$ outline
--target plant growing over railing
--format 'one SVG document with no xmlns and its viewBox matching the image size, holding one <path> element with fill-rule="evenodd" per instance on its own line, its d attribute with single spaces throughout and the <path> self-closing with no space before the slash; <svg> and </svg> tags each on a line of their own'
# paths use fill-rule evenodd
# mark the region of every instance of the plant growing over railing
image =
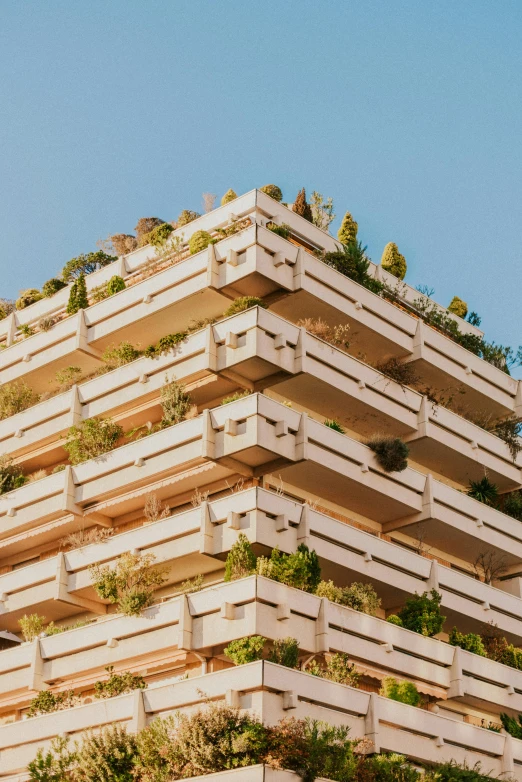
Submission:
<svg viewBox="0 0 522 782">
<path fill-rule="evenodd" d="M 224 397 L 220 403 L 220 405 L 225 405 L 229 403 L 233 402 L 251 395 L 252 392 L 248 390 L 241 390 L 243 391 L 238 391 L 226 397 Z"/>
<path fill-rule="evenodd" d="M 49 298 L 57 292 L 67 286 L 67 283 L 61 279 L 57 278 L 52 278 L 45 282 L 42 288 L 42 292 L 43 296 Z"/>
<path fill-rule="evenodd" d="M 44 632 L 45 618 L 46 617 L 36 614 L 25 615 L 18 620 L 18 622 L 24 641 L 28 642 L 32 641 Z"/>
<path fill-rule="evenodd" d="M 240 533 L 236 541 L 232 546 L 226 558 L 224 581 L 230 581 L 243 578 L 250 575 L 255 572 L 257 558 L 252 549 L 250 542 L 244 533 Z"/>
<path fill-rule="evenodd" d="M 212 240 L 212 236 L 206 231 L 202 230 L 198 230 L 191 236 L 188 243 L 190 254 L 195 254 L 200 252 L 206 248 L 210 244 Z"/>
<path fill-rule="evenodd" d="M 108 280 L 108 281 L 97 287 L 91 290 L 90 296 L 93 302 L 98 302 L 108 298 L 117 293 L 125 289 L 126 285 L 124 280 L 120 275 L 115 275 Z"/>
<path fill-rule="evenodd" d="M 329 655 L 323 668 L 315 658 L 306 667 L 306 672 L 325 679 L 357 688 L 360 680 L 360 675 L 356 670 L 354 664 L 350 662 L 349 655 L 342 652 Z"/>
<path fill-rule="evenodd" d="M 261 298 L 253 296 L 243 296 L 235 299 L 228 308 L 224 311 L 223 316 L 225 318 L 247 310 L 256 306 L 267 308 L 267 304 Z"/>
<path fill-rule="evenodd" d="M 494 424 L 490 430 L 494 434 L 506 443 L 509 449 L 513 463 L 515 463 L 519 453 L 522 451 L 522 422 L 518 417 L 513 414 Z"/>
<path fill-rule="evenodd" d="M 348 338 L 350 330 L 349 324 L 339 324 L 332 327 L 320 318 L 305 318 L 297 321 L 296 325 L 303 328 L 311 334 L 333 345 L 347 349 L 350 343 Z"/>
<path fill-rule="evenodd" d="M 55 379 L 59 387 L 58 391 L 61 393 L 71 389 L 73 385 L 79 381 L 82 375 L 82 369 L 77 366 L 68 366 L 63 369 L 56 372 Z"/>
<path fill-rule="evenodd" d="M 150 345 L 145 349 L 144 354 L 145 356 L 153 358 L 167 353 L 176 347 L 178 344 L 186 339 L 187 333 L 185 332 L 178 332 L 176 333 L 164 335 L 156 344 Z"/>
<path fill-rule="evenodd" d="M 128 341 L 123 341 L 117 345 L 110 345 L 102 354 L 102 359 L 110 370 L 117 368 L 133 361 L 141 356 L 142 352 L 139 350 Z"/>
<path fill-rule="evenodd" d="M 105 419 L 93 417 L 70 427 L 66 441 L 63 446 L 67 452 L 72 465 L 76 465 L 88 460 L 98 457 L 112 450 L 123 434 L 123 430 L 121 426 L 113 422 L 109 418 Z"/>
<path fill-rule="evenodd" d="M 430 593 L 425 592 L 420 595 L 416 593 L 406 601 L 405 605 L 396 615 L 392 615 L 388 617 L 387 621 L 418 633 L 425 636 L 430 637 L 435 635 L 441 631 L 446 618 L 441 614 L 440 609 L 441 595 L 436 590 L 432 589 Z"/>
<path fill-rule="evenodd" d="M 62 278 L 65 283 L 70 283 L 82 276 L 90 274 L 108 265 L 117 260 L 116 256 L 111 256 L 100 250 L 98 251 L 79 255 L 66 263 L 62 270 Z"/>
<path fill-rule="evenodd" d="M 494 484 L 485 476 L 479 481 L 470 481 L 467 493 L 470 497 L 491 507 L 496 507 L 499 497 L 498 487 Z"/>
<path fill-rule="evenodd" d="M 449 644 L 481 656 L 486 657 L 486 651 L 481 636 L 473 633 L 463 634 L 454 626 L 450 632 L 448 640 Z"/>
<path fill-rule="evenodd" d="M 16 309 L 21 310 L 29 306 L 43 298 L 43 294 L 39 290 L 34 288 L 30 288 L 20 292 L 20 296 L 16 301 Z"/>
<path fill-rule="evenodd" d="M 38 403 L 40 396 L 23 380 L 15 380 L 10 383 L 6 383 L 0 386 L 0 420 L 6 419 L 29 408 Z"/>
<path fill-rule="evenodd" d="M 351 608 L 370 615 L 375 616 L 381 604 L 381 600 L 378 596 L 372 584 L 366 584 L 359 582 L 353 582 L 350 586 L 344 587 L 338 587 L 331 581 L 322 581 L 317 585 L 316 594 L 320 597 L 325 597 L 331 601 Z"/>
<path fill-rule="evenodd" d="M 380 436 L 374 435 L 367 443 L 368 447 L 375 453 L 379 465 L 387 472 L 399 472 L 405 470 L 408 465 L 407 459 L 409 454 L 409 448 L 400 438 L 396 438 L 389 436 Z"/>
<path fill-rule="evenodd" d="M 516 490 L 502 497 L 503 505 L 502 509 L 504 513 L 522 522 L 522 490 Z"/>
<path fill-rule="evenodd" d="M 304 544 L 300 544 L 295 552 L 288 554 L 282 552 L 277 548 L 273 548 L 269 558 L 261 556 L 257 559 L 256 570 L 257 574 L 301 590 L 314 593 L 319 585 L 321 577 L 321 570 L 316 552 L 310 549 Z"/>
<path fill-rule="evenodd" d="M 19 465 L 14 463 L 13 459 L 7 455 L 0 455 L 0 495 L 7 493 L 21 487 L 26 483 L 27 479 L 24 475 L 22 469 Z"/>
<path fill-rule="evenodd" d="M 500 717 L 503 727 L 506 731 L 508 733 L 518 740 L 522 739 L 522 715 L 519 714 L 517 719 L 514 718 L 505 713 L 501 713 Z"/>
<path fill-rule="evenodd" d="M 345 430 L 339 422 L 333 419 L 325 419 L 323 423 L 326 426 L 341 434 L 345 434 Z"/>
<path fill-rule="evenodd" d="M 169 380 L 166 375 L 164 384 L 161 389 L 160 396 L 162 411 L 161 428 L 165 428 L 177 424 L 186 419 L 187 415 L 192 407 L 192 400 L 190 394 L 184 391 L 184 387 L 174 379 Z"/>
<path fill-rule="evenodd" d="M 139 616 L 142 610 L 151 604 L 155 589 L 161 586 L 167 579 L 169 568 L 152 568 L 155 558 L 152 553 L 146 554 L 126 552 L 118 558 L 114 566 L 108 565 L 104 566 L 96 564 L 89 568 L 89 572 L 93 581 L 93 587 L 100 598 L 118 606 L 121 612 L 129 616 Z"/>
<path fill-rule="evenodd" d="M 290 668 L 294 669 L 298 667 L 299 655 L 299 643 L 296 638 L 289 637 L 282 639 L 276 639 L 267 657 L 268 661 Z"/>
<path fill-rule="evenodd" d="M 36 697 L 31 700 L 30 707 L 26 715 L 30 718 L 57 711 L 70 708 L 78 704 L 78 699 L 75 695 L 73 690 L 66 691 L 59 693 L 54 693 L 49 690 L 42 690 Z"/>
<path fill-rule="evenodd" d="M 241 665 L 250 663 L 261 659 L 263 654 L 264 647 L 267 639 L 259 635 L 254 635 L 237 639 L 230 642 L 224 649 L 224 654 L 231 659 L 235 665 Z"/>
<path fill-rule="evenodd" d="M 421 697 L 414 683 L 409 681 L 398 681 L 393 677 L 389 676 L 383 678 L 381 684 L 380 695 L 396 701 L 417 707 L 421 704 Z"/>
<path fill-rule="evenodd" d="M 261 192 L 263 192 L 275 200 L 281 202 L 283 197 L 282 190 L 277 186 L 273 184 L 268 184 L 259 188 Z"/>
<path fill-rule="evenodd" d="M 126 671 L 119 673 L 114 673 L 114 666 L 111 665 L 104 668 L 108 674 L 108 679 L 103 681 L 96 681 L 94 685 L 95 693 L 95 698 L 102 699 L 114 697 L 121 695 L 126 694 L 138 689 L 146 689 L 147 685 L 143 676 Z"/>
<path fill-rule="evenodd" d="M 272 222 L 267 223 L 267 228 L 274 233 L 284 239 L 288 239 L 291 234 L 291 229 L 289 225 L 285 223 L 279 225 Z"/>
</svg>

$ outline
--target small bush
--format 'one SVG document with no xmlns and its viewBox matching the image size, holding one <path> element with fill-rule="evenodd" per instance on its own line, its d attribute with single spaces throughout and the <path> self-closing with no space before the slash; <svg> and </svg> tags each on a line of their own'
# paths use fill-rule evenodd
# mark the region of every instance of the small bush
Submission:
<svg viewBox="0 0 522 782">
<path fill-rule="evenodd" d="M 6 455 L 0 455 L 0 495 L 7 493 L 23 486 L 27 480 L 23 473 L 22 468 L 13 462 L 12 458 Z"/>
<path fill-rule="evenodd" d="M 252 391 L 245 390 L 243 391 L 239 391 L 235 393 L 224 398 L 223 399 L 220 404 L 221 406 L 233 402 L 251 395 Z"/>
<path fill-rule="evenodd" d="M 340 242 L 345 246 L 357 241 L 358 225 L 356 221 L 353 218 L 350 212 L 346 212 L 343 219 L 337 235 Z"/>
<path fill-rule="evenodd" d="M 117 260 L 116 256 L 110 256 L 100 250 L 100 251 L 80 255 L 72 259 L 66 263 L 62 271 L 62 279 L 66 284 L 78 279 L 81 275 L 85 276 L 102 268 Z"/>
<path fill-rule="evenodd" d="M 46 618 L 35 613 L 30 615 L 25 615 L 18 620 L 18 622 L 24 641 L 32 641 L 37 637 L 42 634 L 44 630 L 45 619 Z"/>
<path fill-rule="evenodd" d="M 56 278 L 52 278 L 45 282 L 42 288 L 42 293 L 43 297 L 51 297 L 57 292 L 62 289 L 67 285 L 62 279 Z"/>
<path fill-rule="evenodd" d="M 243 296 L 235 299 L 229 307 L 223 312 L 223 317 L 228 317 L 247 310 L 253 307 L 258 306 L 266 309 L 268 305 L 260 298 L 252 296 Z"/>
<path fill-rule="evenodd" d="M 385 247 L 382 255 L 381 262 L 382 268 L 389 272 L 399 279 L 402 280 L 406 276 L 407 266 L 404 256 L 400 253 L 396 244 L 390 241 Z"/>
<path fill-rule="evenodd" d="M 235 665 L 241 665 L 250 663 L 261 659 L 266 639 L 262 636 L 257 635 L 233 640 L 224 650 L 224 654 L 231 659 Z"/>
<path fill-rule="evenodd" d="M 173 226 L 168 223 L 162 223 L 162 224 L 153 229 L 148 235 L 148 240 L 150 244 L 157 248 L 162 247 L 165 243 L 170 235 L 174 230 Z"/>
<path fill-rule="evenodd" d="M 43 316 L 38 322 L 37 326 L 39 331 L 46 332 L 52 329 L 58 320 L 51 316 Z"/>
<path fill-rule="evenodd" d="M 38 403 L 40 397 L 26 383 L 24 380 L 16 380 L 12 382 L 0 385 L 0 420 L 3 420 L 19 413 Z"/>
<path fill-rule="evenodd" d="M 347 349 L 350 345 L 348 338 L 350 330 L 349 324 L 339 324 L 333 327 L 320 318 L 305 318 L 297 321 L 296 326 L 304 328 L 311 334 L 335 346 Z"/>
<path fill-rule="evenodd" d="M 463 634 L 458 631 L 456 627 L 453 627 L 449 635 L 449 644 L 481 656 L 486 656 L 486 651 L 480 635 L 472 633 Z"/>
<path fill-rule="evenodd" d="M 30 707 L 26 715 L 30 718 L 65 709 L 70 708 L 76 705 L 78 700 L 75 696 L 73 690 L 55 694 L 48 690 L 42 690 L 36 697 L 31 700 Z"/>
<path fill-rule="evenodd" d="M 221 204 L 222 206 L 236 199 L 237 195 L 234 190 L 230 188 L 223 196 L 221 200 Z"/>
<path fill-rule="evenodd" d="M 69 366 L 56 372 L 55 379 L 59 386 L 59 392 L 62 393 L 70 389 L 73 385 L 77 383 L 81 377 L 82 373 L 82 368 L 75 366 Z"/>
<path fill-rule="evenodd" d="M 345 430 L 340 423 L 333 419 L 325 419 L 323 423 L 326 426 L 341 434 L 345 434 Z"/>
<path fill-rule="evenodd" d="M 368 441 L 367 445 L 375 454 L 379 465 L 387 472 L 400 472 L 406 469 L 408 465 L 407 458 L 409 454 L 409 448 L 400 438 L 386 437 L 381 437 L 375 436 Z"/>
<path fill-rule="evenodd" d="M 107 296 L 109 297 L 125 289 L 126 285 L 124 280 L 121 276 L 115 275 L 108 280 L 107 285 Z"/>
<path fill-rule="evenodd" d="M 325 263 L 333 268 L 340 273 L 374 293 L 379 294 L 383 291 L 383 284 L 369 275 L 370 259 L 366 253 L 367 248 L 358 241 L 351 241 L 343 246 L 342 250 L 333 251 L 325 253 L 322 259 Z"/>
<path fill-rule="evenodd" d="M 403 627 L 403 623 L 399 616 L 395 614 L 392 614 L 387 617 L 386 621 L 397 626 Z"/>
<path fill-rule="evenodd" d="M 517 739 L 522 739 L 522 715 L 518 714 L 518 720 L 510 716 L 505 713 L 501 713 L 500 718 L 503 726 L 507 733 L 508 733 Z"/>
<path fill-rule="evenodd" d="M 313 215 L 311 207 L 308 203 L 306 199 L 306 192 L 304 186 L 298 193 L 292 207 L 292 211 L 297 214 L 303 217 L 308 221 L 313 223 Z"/>
<path fill-rule="evenodd" d="M 314 593 L 320 583 L 321 571 L 316 551 L 310 549 L 304 544 L 300 544 L 295 552 L 290 554 L 283 553 L 277 548 L 273 549 L 269 558 L 259 556 L 256 567 L 258 574 L 295 588 Z"/>
<path fill-rule="evenodd" d="M 404 363 L 396 357 L 392 357 L 386 361 L 376 364 L 375 369 L 383 374 L 387 377 L 403 386 L 415 386 L 419 381 L 419 377 L 413 364 L 411 363 Z"/>
<path fill-rule="evenodd" d="M 20 296 L 16 301 L 16 309 L 21 310 L 29 306 L 43 298 L 43 294 L 37 289 L 27 289 L 20 292 Z"/>
<path fill-rule="evenodd" d="M 291 230 L 290 226 L 285 223 L 278 225 L 274 223 L 269 223 L 267 226 L 268 229 L 274 233 L 285 239 L 289 238 L 291 234 Z"/>
<path fill-rule="evenodd" d="M 331 581 L 322 581 L 317 585 L 316 594 L 320 597 L 325 597 L 331 601 L 374 616 L 381 605 L 381 601 L 372 585 L 359 582 L 354 582 L 348 587 L 338 587 Z"/>
<path fill-rule="evenodd" d="M 5 318 L 16 309 L 15 305 L 15 301 L 10 299 L 0 298 L 0 320 L 3 320 Z"/>
<path fill-rule="evenodd" d="M 174 379 L 169 381 L 167 376 L 165 382 L 161 389 L 161 398 L 162 412 L 161 427 L 165 428 L 179 423 L 185 419 L 192 405 L 192 401 L 190 395 L 184 391 L 182 386 Z"/>
<path fill-rule="evenodd" d="M 114 566 L 93 565 L 88 569 L 93 581 L 93 587 L 100 598 L 118 605 L 121 612 L 129 616 L 139 616 L 142 610 L 151 604 L 155 587 L 161 586 L 166 580 L 169 568 L 151 568 L 155 558 L 153 554 L 134 554 L 127 552 L 119 557 Z"/>
<path fill-rule="evenodd" d="M 83 273 L 78 276 L 78 277 L 73 283 L 70 290 L 68 303 L 67 306 L 66 311 L 68 315 L 76 314 L 79 310 L 88 308 L 88 298 L 85 277 Z"/>
<path fill-rule="evenodd" d="M 189 210 L 183 210 L 178 217 L 176 222 L 178 228 L 182 227 L 193 221 L 201 216 L 198 212 L 193 211 Z"/>
<path fill-rule="evenodd" d="M 123 433 L 122 427 L 108 419 L 100 419 L 95 417 L 81 422 L 77 425 L 72 426 L 69 430 L 66 442 L 63 447 L 67 452 L 72 465 L 76 465 L 88 460 L 96 458 L 112 450 Z"/>
<path fill-rule="evenodd" d="M 112 345 L 105 350 L 102 355 L 102 359 L 110 370 L 114 369 L 132 362 L 143 354 L 128 341 L 124 341 L 116 345 Z"/>
<path fill-rule="evenodd" d="M 137 246 L 140 247 L 147 245 L 149 242 L 150 235 L 154 229 L 164 224 L 164 221 L 157 217 L 147 217 L 139 219 L 135 229 L 137 236 Z"/>
<path fill-rule="evenodd" d="M 360 675 L 355 669 L 355 665 L 349 662 L 349 655 L 345 653 L 336 653 L 329 656 L 326 662 L 326 666 L 324 669 L 315 659 L 307 666 L 306 671 L 311 674 L 317 676 L 342 684 L 357 688 L 359 683 Z"/>
<path fill-rule="evenodd" d="M 298 667 L 299 651 L 299 643 L 295 638 L 287 637 L 289 638 L 279 639 L 274 641 L 272 650 L 269 653 L 267 659 L 271 662 L 290 668 L 294 669 Z"/>
<path fill-rule="evenodd" d="M 226 559 L 224 581 L 230 581 L 242 578 L 250 575 L 255 572 L 256 566 L 256 557 L 249 541 L 244 533 L 240 533 L 237 540 L 230 549 Z"/>
<path fill-rule="evenodd" d="M 415 685 L 409 681 L 403 681 L 399 682 L 393 677 L 390 676 L 383 679 L 381 689 L 379 694 L 390 699 L 406 704 L 417 707 L 421 704 L 421 697 Z"/>
<path fill-rule="evenodd" d="M 272 184 L 268 184 L 260 188 L 259 189 L 270 197 L 277 201 L 281 202 L 283 195 L 281 189 L 277 186 Z"/>
<path fill-rule="evenodd" d="M 470 481 L 467 494 L 474 499 L 488 506 L 495 507 L 498 501 L 499 496 L 498 487 L 494 484 L 486 477 L 485 477 L 478 481 Z"/>
<path fill-rule="evenodd" d="M 98 681 L 94 683 L 95 694 L 95 698 L 101 699 L 113 697 L 129 693 L 138 689 L 147 689 L 147 684 L 141 675 L 135 675 L 128 671 L 123 672 L 118 674 L 114 672 L 114 666 L 109 665 L 105 669 L 110 677 L 105 681 Z"/>
<path fill-rule="evenodd" d="M 508 515 L 522 522 L 522 492 L 518 490 L 503 496 L 503 512 Z"/>
<path fill-rule="evenodd" d="M 515 463 L 519 453 L 522 451 L 522 421 L 515 415 L 510 415 L 503 420 L 498 422 L 489 430 L 498 437 L 505 442 L 509 449 L 513 463 Z"/>
<path fill-rule="evenodd" d="M 194 233 L 189 240 L 188 244 L 190 252 L 190 254 L 195 254 L 200 252 L 206 248 L 211 243 L 212 237 L 208 232 L 203 230 L 199 230 Z"/>
<path fill-rule="evenodd" d="M 134 251 L 138 246 L 138 242 L 136 237 L 132 235 L 122 234 L 117 234 L 110 237 L 114 250 L 117 254 L 117 256 L 121 256 L 126 255 Z"/>
<path fill-rule="evenodd" d="M 463 319 L 467 317 L 468 309 L 467 303 L 458 297 L 454 296 L 448 307 L 448 311 L 454 314 Z"/>
<path fill-rule="evenodd" d="M 420 595 L 416 593 L 406 601 L 405 606 L 398 612 L 398 616 L 401 626 L 425 636 L 430 637 L 437 634 L 441 631 L 446 617 L 442 616 L 440 610 L 441 595 L 435 590 L 431 590 L 429 594 L 425 592 Z M 388 617 L 388 622 L 392 618 Z"/>
</svg>

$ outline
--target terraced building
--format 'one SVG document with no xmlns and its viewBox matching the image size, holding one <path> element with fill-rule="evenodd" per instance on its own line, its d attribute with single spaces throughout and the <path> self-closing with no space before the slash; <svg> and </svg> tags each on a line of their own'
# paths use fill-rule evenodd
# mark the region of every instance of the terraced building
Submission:
<svg viewBox="0 0 522 782">
<path fill-rule="evenodd" d="M 0 320 L 0 383 L 28 387 L 41 401 L 0 421 L 0 454 L 32 479 L 0 496 L 0 780 L 27 780 L 26 764 L 58 734 L 76 738 L 87 728 L 120 722 L 137 731 L 157 716 L 192 708 L 207 697 L 251 710 L 270 723 L 284 716 L 309 716 L 350 727 L 352 736 L 368 736 L 376 751 L 402 753 L 420 766 L 453 759 L 522 780 L 522 742 L 500 729 L 500 713 L 515 717 L 522 712 L 522 670 L 448 642 L 450 632 L 483 635 L 485 626 L 515 655 L 522 642 L 522 523 L 506 512 L 503 500 L 522 486 L 522 458 L 495 430 L 472 422 L 474 410 L 493 422 L 522 416 L 522 384 L 426 322 L 415 303 L 420 294 L 372 264 L 366 274 L 386 287 L 382 296 L 324 263 L 324 253 L 339 249 L 336 239 L 257 189 L 175 230 L 160 254 L 148 244 L 85 278 L 90 293 L 118 274 L 126 288 L 67 317 L 70 286 Z M 225 560 L 243 534 L 257 556 L 294 552 L 301 543 L 318 553 L 322 579 L 342 588 L 356 582 L 373 585 L 381 604 L 372 614 L 258 574 L 225 582 Z M 150 605 L 133 616 L 95 589 L 95 566 L 115 566 L 128 552 L 166 570 Z M 268 644 L 289 637 L 299 640 L 299 667 L 292 669 L 263 659 L 236 667 L 224 650 L 231 641 L 260 634 Z M 125 433 L 107 453 L 71 465 L 65 445 L 72 428 L 92 419 L 109 419 Z M 400 613 L 409 597 L 436 590 L 445 627 L 432 638 L 385 620 Z M 358 688 L 311 675 L 307 665 L 347 652 L 359 675 Z M 95 683 L 107 678 L 106 667 L 143 676 L 148 687 L 108 699 L 95 699 Z M 190 397 L 191 409 L 181 422 L 165 426 L 165 387 L 175 379 Z M 408 467 L 387 472 L 374 449 L 376 438 L 408 444 Z M 75 706 L 28 719 L 30 704 L 42 691 L 57 695 L 73 691 Z M 380 695 L 383 678 L 412 682 L 422 697 L 418 708 Z M 52 629 L 24 642 L 19 620 L 28 615 L 43 616 Z M 467 491 L 486 476 L 499 492 L 498 502 L 481 502 Z M 291 773 L 252 769 L 229 775 L 231 780 L 292 779 Z M 136 350 L 105 373 L 107 350 L 126 342 Z M 201 252 L 190 253 L 186 244 L 196 231 L 206 231 L 213 239 Z M 477 327 L 446 312 L 463 334 L 482 336 Z M 412 383 L 399 382 L 396 367 L 410 367 Z M 259 297 L 265 306 L 250 306 L 245 297 Z M 236 314 L 222 316 L 237 299 Z"/>
</svg>

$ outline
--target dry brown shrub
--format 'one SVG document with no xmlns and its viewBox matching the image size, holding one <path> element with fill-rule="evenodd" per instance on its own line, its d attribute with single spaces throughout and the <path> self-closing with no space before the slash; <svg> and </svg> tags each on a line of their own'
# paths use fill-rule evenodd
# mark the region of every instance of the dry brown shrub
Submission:
<svg viewBox="0 0 522 782">
<path fill-rule="evenodd" d="M 350 327 L 348 324 L 339 324 L 333 327 L 320 318 L 305 318 L 299 320 L 296 325 L 299 327 L 303 327 L 311 334 L 335 346 L 345 348 L 349 348 L 349 342 L 348 338 Z"/>
</svg>

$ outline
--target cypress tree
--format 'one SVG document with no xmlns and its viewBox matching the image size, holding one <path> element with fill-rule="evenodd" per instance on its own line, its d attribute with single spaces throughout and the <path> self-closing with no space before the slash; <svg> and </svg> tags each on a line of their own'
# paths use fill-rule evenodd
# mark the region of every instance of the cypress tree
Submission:
<svg viewBox="0 0 522 782">
<path fill-rule="evenodd" d="M 398 278 L 402 280 L 405 276 L 407 269 L 407 265 L 405 257 L 400 253 L 396 244 L 391 242 L 385 246 L 381 260 L 381 267 Z"/>
<path fill-rule="evenodd" d="M 88 307 L 88 298 L 86 284 L 85 280 L 85 276 L 82 272 L 77 281 L 76 300 L 76 310 L 84 309 Z"/>
<path fill-rule="evenodd" d="M 70 291 L 68 302 L 66 310 L 67 314 L 74 314 L 79 310 L 76 303 L 77 299 L 77 282 L 75 281 L 72 285 Z"/>
<path fill-rule="evenodd" d="M 300 215 L 309 221 L 313 223 L 313 216 L 311 208 L 306 199 L 306 192 L 304 187 L 298 193 L 293 205 L 292 209 L 295 213 Z"/>
<path fill-rule="evenodd" d="M 350 212 L 346 212 L 344 216 L 338 232 L 338 238 L 344 246 L 357 240 L 358 224 L 353 218 Z"/>
<path fill-rule="evenodd" d="M 237 195 L 233 189 L 229 189 L 223 196 L 221 200 L 221 205 L 225 205 L 230 202 L 236 199 Z"/>
</svg>

